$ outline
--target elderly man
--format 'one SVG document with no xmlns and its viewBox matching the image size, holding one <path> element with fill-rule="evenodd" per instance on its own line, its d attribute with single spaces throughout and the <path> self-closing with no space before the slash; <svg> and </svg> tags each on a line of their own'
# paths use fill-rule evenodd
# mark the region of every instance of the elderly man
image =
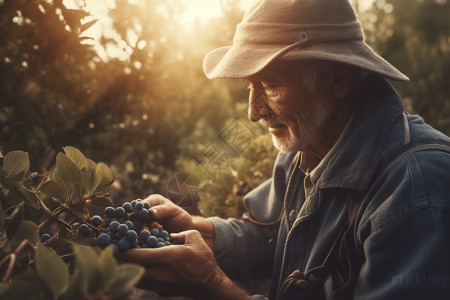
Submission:
<svg viewBox="0 0 450 300">
<path fill-rule="evenodd" d="M 360 25 L 348 0 L 262 0 L 247 11 L 242 22 L 238 26 L 232 46 L 216 49 L 205 58 L 204 71 L 209 78 L 241 78 L 248 82 L 250 90 L 248 116 L 251 121 L 258 121 L 268 128 L 280 153 L 275 164 L 272 178 L 248 194 L 244 200 L 248 212 L 242 220 L 193 217 L 160 195 L 152 195 L 146 199 L 152 206 L 154 215 L 181 245 L 157 249 L 130 250 L 122 256 L 124 260 L 136 262 L 148 267 L 141 286 L 167 294 L 182 294 L 201 299 L 267 299 L 260 295 L 249 295 L 234 284 L 225 273 L 244 271 L 247 275 L 272 278 L 269 299 L 448 299 L 450 295 L 450 171 L 449 138 L 424 123 L 420 117 L 407 114 L 399 97 L 385 78 L 406 82 L 408 78 L 375 53 L 364 43 Z"/>
</svg>

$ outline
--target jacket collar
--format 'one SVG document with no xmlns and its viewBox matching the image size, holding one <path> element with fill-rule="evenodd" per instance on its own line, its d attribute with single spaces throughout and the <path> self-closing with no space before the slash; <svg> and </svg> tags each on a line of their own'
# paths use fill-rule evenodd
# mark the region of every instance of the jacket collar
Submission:
<svg viewBox="0 0 450 300">
<path fill-rule="evenodd" d="M 378 166 L 390 132 L 393 123 L 400 116 L 404 110 L 403 104 L 399 96 L 394 89 L 384 78 L 371 76 L 363 84 L 363 92 L 359 100 L 359 105 L 353 117 L 347 130 L 343 133 L 344 135 L 337 146 L 333 148 L 329 155 L 328 162 L 317 182 L 318 189 L 327 188 L 343 188 L 358 191 L 362 191 L 366 189 Z"/>
</svg>

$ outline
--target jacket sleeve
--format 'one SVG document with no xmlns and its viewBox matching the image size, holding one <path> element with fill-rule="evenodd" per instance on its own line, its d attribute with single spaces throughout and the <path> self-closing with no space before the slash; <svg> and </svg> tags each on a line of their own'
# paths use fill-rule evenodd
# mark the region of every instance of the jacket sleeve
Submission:
<svg viewBox="0 0 450 300">
<path fill-rule="evenodd" d="M 246 209 L 249 217 L 241 219 L 230 218 L 226 220 L 215 217 L 210 218 L 215 227 L 215 247 L 214 252 L 217 262 L 227 274 L 231 271 L 237 271 L 241 275 L 247 273 L 255 273 L 263 277 L 270 276 L 275 245 L 271 241 L 276 239 L 278 228 L 278 220 L 282 212 L 283 201 L 286 183 L 289 173 L 291 169 L 292 161 L 296 153 L 290 153 L 288 154 L 280 154 L 277 158 L 275 164 L 272 178 L 268 180 L 247 194 L 244 199 Z M 255 274 L 248 274 L 253 277 Z"/>
<path fill-rule="evenodd" d="M 382 179 L 369 195 L 370 201 L 362 217 L 356 239 L 364 253 L 366 259 L 361 269 L 354 293 L 354 299 L 448 299 L 450 292 L 450 197 L 448 168 L 450 167 L 450 155 L 437 151 L 433 153 L 421 153 L 408 156 L 387 171 Z"/>
</svg>

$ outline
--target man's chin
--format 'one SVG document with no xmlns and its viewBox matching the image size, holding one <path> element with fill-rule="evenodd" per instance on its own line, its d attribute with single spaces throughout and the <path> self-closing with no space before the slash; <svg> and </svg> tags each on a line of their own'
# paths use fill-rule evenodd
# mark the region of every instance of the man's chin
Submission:
<svg viewBox="0 0 450 300">
<path fill-rule="evenodd" d="M 279 151 L 283 153 L 287 153 L 298 150 L 297 147 L 288 141 L 285 141 L 281 140 L 274 135 L 272 133 L 272 141 L 274 145 Z"/>
</svg>

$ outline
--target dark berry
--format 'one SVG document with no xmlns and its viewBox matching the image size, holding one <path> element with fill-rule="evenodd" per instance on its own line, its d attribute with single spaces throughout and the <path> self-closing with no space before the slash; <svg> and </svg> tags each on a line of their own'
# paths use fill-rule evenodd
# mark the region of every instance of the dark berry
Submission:
<svg viewBox="0 0 450 300">
<path fill-rule="evenodd" d="M 137 239 L 137 235 L 136 231 L 132 230 L 128 230 L 128 232 L 126 234 L 126 239 L 130 242 L 132 242 Z"/>
<path fill-rule="evenodd" d="M 128 231 L 129 230 L 127 225 L 123 224 L 120 224 L 117 229 L 118 234 L 122 236 L 125 236 Z"/>
<path fill-rule="evenodd" d="M 108 207 L 105 209 L 105 213 L 106 217 L 111 218 L 115 216 L 115 212 L 116 210 L 112 207 Z"/>
<path fill-rule="evenodd" d="M 159 242 L 158 241 L 157 246 L 156 248 L 160 248 L 166 246 L 163 242 Z"/>
<path fill-rule="evenodd" d="M 106 246 L 108 247 L 112 247 L 113 249 L 114 254 L 118 254 L 119 253 L 119 249 L 117 245 L 115 244 L 110 244 Z"/>
<path fill-rule="evenodd" d="M 105 224 L 106 226 L 110 226 L 110 224 L 114 221 L 116 220 L 112 217 L 109 217 L 105 219 Z"/>
<path fill-rule="evenodd" d="M 100 216 L 96 215 L 92 217 L 91 224 L 96 227 L 99 227 L 103 222 L 102 218 Z"/>
<path fill-rule="evenodd" d="M 112 221 L 114 222 L 111 222 L 110 226 L 109 224 L 108 230 L 112 232 L 112 233 L 116 233 L 119 225 L 121 224 L 117 221 Z"/>
<path fill-rule="evenodd" d="M 98 243 L 100 247 L 105 247 L 109 244 L 111 243 L 111 239 L 110 235 L 109 235 L 105 233 L 101 233 L 98 237 Z"/>
<path fill-rule="evenodd" d="M 44 243 L 50 239 L 51 239 L 51 236 L 49 234 L 45 233 L 46 234 L 42 234 L 40 238 L 41 243 Z"/>
<path fill-rule="evenodd" d="M 147 209 L 144 208 L 139 211 L 139 215 L 141 218 L 146 219 L 149 215 L 149 214 Z"/>
<path fill-rule="evenodd" d="M 89 236 L 91 234 L 91 230 L 87 224 L 81 224 L 79 228 L 79 231 L 82 236 Z"/>
<path fill-rule="evenodd" d="M 120 218 L 125 216 L 125 212 L 126 213 L 124 209 L 125 208 L 119 207 L 117 207 L 116 210 L 116 216 Z"/>
<path fill-rule="evenodd" d="M 150 209 L 150 204 L 147 202 L 143 202 L 144 204 L 144 208 L 149 209 Z"/>
<path fill-rule="evenodd" d="M 160 237 L 164 239 L 164 241 L 167 241 L 169 237 L 169 233 L 165 230 L 161 230 L 159 234 Z"/>
<path fill-rule="evenodd" d="M 156 236 L 154 237 L 159 237 L 160 233 L 158 229 L 154 228 L 150 230 L 151 235 Z"/>
<path fill-rule="evenodd" d="M 130 245 L 130 244 L 126 239 L 122 239 L 118 241 L 117 245 L 120 252 L 123 252 L 129 249 Z"/>
<path fill-rule="evenodd" d="M 139 237 L 142 241 L 146 241 L 151 234 L 150 231 L 146 230 L 142 230 L 140 233 Z"/>
<path fill-rule="evenodd" d="M 130 213 L 131 211 L 132 213 L 132 206 L 130 202 L 127 202 L 123 203 L 122 207 L 125 211 L 126 212 Z"/>
<path fill-rule="evenodd" d="M 137 202 L 135 206 L 135 208 L 139 211 L 143 209 L 144 208 L 144 204 L 141 202 Z"/>
<path fill-rule="evenodd" d="M 131 204 L 134 209 L 135 207 L 135 206 L 138 201 L 137 200 L 133 200 L 132 202 L 131 200 Z"/>
<path fill-rule="evenodd" d="M 128 226 L 129 230 L 133 230 L 134 229 L 134 225 L 133 222 L 128 220 L 129 221 L 125 221 L 124 224 Z"/>
<path fill-rule="evenodd" d="M 146 244 L 151 248 L 155 248 L 157 247 L 158 241 L 156 237 L 155 236 L 151 236 L 147 238 Z"/>
</svg>

